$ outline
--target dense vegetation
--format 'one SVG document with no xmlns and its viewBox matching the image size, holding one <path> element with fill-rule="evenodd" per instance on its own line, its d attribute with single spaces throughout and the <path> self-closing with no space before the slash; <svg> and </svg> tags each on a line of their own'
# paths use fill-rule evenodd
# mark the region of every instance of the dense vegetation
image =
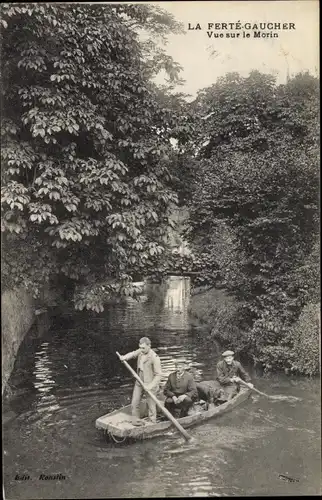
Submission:
<svg viewBox="0 0 322 500">
<path fill-rule="evenodd" d="M 172 186 L 170 169 L 172 150 L 170 138 L 180 132 L 180 119 L 177 112 L 166 104 L 171 101 L 167 87 L 161 90 L 152 83 L 153 76 L 162 69 L 167 70 L 169 85 L 178 78 L 180 68 L 159 46 L 167 33 L 180 31 L 180 27 L 169 14 L 156 7 L 141 5 L 119 4 L 107 7 L 102 5 L 4 4 L 2 8 L 2 109 L 3 113 L 2 142 L 2 229 L 5 235 L 4 244 L 3 283 L 10 288 L 18 284 L 29 287 L 36 296 L 42 285 L 56 277 L 75 284 L 75 307 L 101 311 L 107 298 L 118 293 L 131 294 L 133 277 L 148 273 L 164 263 L 169 255 L 166 239 L 171 222 L 171 208 L 178 198 Z M 145 29 L 145 42 L 140 44 L 137 33 Z"/>
<path fill-rule="evenodd" d="M 3 257 L 2 282 L 5 287 L 26 286 L 37 296 L 44 284 L 54 280 L 71 284 L 76 308 L 101 311 L 109 296 L 134 294 L 133 280 L 146 276 L 160 279 L 168 270 L 192 273 L 196 285 L 220 288 L 230 295 L 227 305 L 207 311 L 216 335 L 241 352 L 246 352 L 267 369 L 280 368 L 310 375 L 318 372 L 319 360 L 319 153 L 319 81 L 309 74 L 298 74 L 283 85 L 277 85 L 274 77 L 254 72 L 246 78 L 231 73 L 200 93 L 193 103 L 187 104 L 184 94 L 173 94 L 174 84 L 180 82 L 180 68 L 161 47 L 169 33 L 179 33 L 182 27 L 167 13 L 155 6 L 138 4 L 91 5 L 53 4 L 4 4 L 1 9 L 2 79 L 2 207 Z M 173 232 L 173 210 L 178 204 L 189 211 L 189 219 L 182 226 L 193 253 L 179 258 L 171 252 L 171 241 L 179 236 Z M 163 69 L 168 75 L 167 85 L 161 87 L 154 83 L 153 77 Z"/>
<path fill-rule="evenodd" d="M 244 79 L 236 73 L 228 75 L 200 93 L 193 105 L 194 112 L 201 117 L 207 116 L 207 120 L 200 120 L 201 125 L 191 147 L 193 159 L 190 164 L 186 198 L 190 212 L 190 225 L 188 236 L 198 258 L 204 283 L 224 287 L 239 303 L 238 313 L 232 311 L 231 323 L 237 323 L 235 346 L 252 354 L 254 360 L 268 368 L 281 367 L 308 373 L 315 373 L 319 363 L 317 346 L 319 289 L 319 209 L 318 205 L 319 165 L 318 105 L 319 101 L 319 84 L 317 79 L 307 74 L 299 74 L 283 85 L 277 85 L 273 77 L 254 72 Z M 304 327 L 302 314 L 311 318 Z"/>
</svg>

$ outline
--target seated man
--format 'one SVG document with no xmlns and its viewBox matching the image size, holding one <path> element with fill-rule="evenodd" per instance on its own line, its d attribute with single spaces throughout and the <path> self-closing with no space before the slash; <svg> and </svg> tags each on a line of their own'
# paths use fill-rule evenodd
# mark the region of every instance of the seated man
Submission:
<svg viewBox="0 0 322 500">
<path fill-rule="evenodd" d="M 223 353 L 222 355 L 224 359 L 218 362 L 217 367 L 217 379 L 224 388 L 226 395 L 226 399 L 230 400 L 238 393 L 239 389 L 239 383 L 241 379 L 248 383 L 252 387 L 251 381 L 250 377 L 239 362 L 234 360 L 234 352 L 229 350 Z"/>
<path fill-rule="evenodd" d="M 179 418 L 181 418 L 187 415 L 189 410 L 198 396 L 196 385 L 193 376 L 186 371 L 186 363 L 182 360 L 175 361 L 176 371 L 170 374 L 164 388 L 164 395 L 166 396 L 165 403 L 165 407 L 169 410 L 171 414 Z"/>
<path fill-rule="evenodd" d="M 196 384 L 199 398 L 207 403 L 207 409 L 210 409 L 224 402 L 226 398 L 223 389 L 221 388 L 220 383 L 216 380 L 210 380 L 208 381 L 201 381 Z"/>
</svg>

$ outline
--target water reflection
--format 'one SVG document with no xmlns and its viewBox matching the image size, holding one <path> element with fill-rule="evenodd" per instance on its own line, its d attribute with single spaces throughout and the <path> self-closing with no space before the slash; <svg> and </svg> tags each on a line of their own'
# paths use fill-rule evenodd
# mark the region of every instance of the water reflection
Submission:
<svg viewBox="0 0 322 500">
<path fill-rule="evenodd" d="M 35 367 L 33 373 L 35 379 L 34 386 L 37 389 L 36 402 L 34 406 L 35 411 L 28 415 L 29 420 L 36 422 L 36 421 L 45 422 L 50 422 L 55 411 L 59 410 L 60 406 L 55 395 L 52 393 L 55 385 L 55 380 L 53 379 L 52 364 L 52 360 L 50 359 L 49 342 L 43 342 L 35 355 Z"/>
<path fill-rule="evenodd" d="M 164 307 L 165 311 L 171 311 L 172 314 L 168 314 L 165 323 L 164 321 L 164 327 L 172 330 L 185 330 L 189 329 L 188 309 L 190 296 L 190 282 L 189 278 L 183 279 L 179 281 L 177 277 L 170 277 L 164 303 Z"/>
<path fill-rule="evenodd" d="M 278 402 L 273 404 L 265 398 L 255 397 L 231 413 L 192 429 L 191 434 L 198 440 L 198 446 L 188 450 L 182 449 L 178 435 L 171 431 L 164 437 L 119 447 L 105 441 L 103 436 L 95 429 L 95 420 L 100 416 L 130 402 L 133 384 L 131 376 L 117 358 L 115 351 L 123 353 L 136 348 L 140 337 L 147 335 L 161 358 L 164 383 L 177 357 L 186 357 L 196 378 L 214 378 L 216 361 L 221 357 L 217 345 L 205 348 L 199 338 L 190 330 L 187 312 L 190 286 L 189 280 L 175 278 L 160 287 L 152 286 L 146 290 L 147 301 L 113 305 L 101 316 L 80 313 L 68 318 L 56 318 L 56 322 L 42 339 L 35 340 L 33 350 L 25 343 L 20 352 L 12 378 L 17 388 L 10 402 L 10 409 L 18 416 L 5 427 L 5 486 L 7 497 L 22 500 L 33 498 L 80 498 L 196 496 L 225 496 L 318 494 L 320 486 L 320 405 L 318 381 L 297 380 L 279 376 L 255 379 L 255 386 L 267 393 L 287 393 L 301 398 L 308 404 Z M 68 480 L 59 484 L 49 483 L 41 486 L 35 481 L 24 484 L 14 480 L 15 474 L 21 471 L 35 475 L 45 471 L 60 471 L 68 476 Z M 299 478 L 299 484 L 279 480 L 279 473 Z"/>
<path fill-rule="evenodd" d="M 52 363 L 49 358 L 48 353 L 48 349 L 49 343 L 45 341 L 41 346 L 41 350 L 38 351 L 35 356 L 35 368 L 34 373 L 36 381 L 34 384 L 35 388 L 37 388 L 39 392 L 50 392 L 55 383 L 51 376 L 52 374 L 51 365 Z"/>
</svg>

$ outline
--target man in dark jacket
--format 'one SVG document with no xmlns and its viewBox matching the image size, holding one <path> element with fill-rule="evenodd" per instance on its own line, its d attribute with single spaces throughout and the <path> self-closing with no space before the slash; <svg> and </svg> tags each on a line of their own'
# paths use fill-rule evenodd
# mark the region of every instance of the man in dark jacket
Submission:
<svg viewBox="0 0 322 500">
<path fill-rule="evenodd" d="M 198 398 L 198 394 L 196 384 L 192 375 L 186 371 L 186 364 L 184 360 L 179 360 L 175 362 L 176 371 L 170 374 L 164 388 L 164 395 L 166 396 L 165 403 L 165 407 L 175 416 L 179 418 L 186 416 L 194 401 Z"/>
<path fill-rule="evenodd" d="M 217 367 L 217 379 L 224 388 L 226 394 L 227 400 L 232 399 L 236 395 L 239 390 L 240 382 L 241 379 L 248 383 L 252 387 L 251 379 L 247 372 L 245 371 L 240 362 L 234 360 L 234 352 L 229 350 L 223 353 L 222 355 L 224 359 L 218 362 Z"/>
</svg>

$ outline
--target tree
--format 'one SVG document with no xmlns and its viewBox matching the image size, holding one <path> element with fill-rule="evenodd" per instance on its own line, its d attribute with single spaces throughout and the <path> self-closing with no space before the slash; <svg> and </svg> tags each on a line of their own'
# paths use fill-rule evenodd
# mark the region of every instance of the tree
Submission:
<svg viewBox="0 0 322 500">
<path fill-rule="evenodd" d="M 113 294 L 133 294 L 131 283 L 134 275 L 144 275 L 167 260 L 168 252 L 165 241 L 169 226 L 171 206 L 177 202 L 170 175 L 171 132 L 180 122 L 174 111 L 164 106 L 155 85 L 151 80 L 151 61 L 155 60 L 155 46 L 142 47 L 136 29 L 142 27 L 149 33 L 163 37 L 181 28 L 170 15 L 153 6 L 124 4 L 107 5 L 55 4 L 3 4 L 1 11 L 2 37 L 2 225 L 4 250 L 3 283 L 8 287 L 22 285 L 32 289 L 36 296 L 43 284 L 54 278 L 67 277 L 76 286 L 74 299 L 77 308 L 102 311 L 104 302 Z M 167 57 L 164 62 L 172 80 L 178 78 L 179 68 Z M 158 69 L 162 68 L 162 58 L 159 52 Z"/>
<path fill-rule="evenodd" d="M 224 286 L 240 302 L 240 323 L 244 348 L 265 365 L 272 365 L 262 353 L 270 347 L 281 346 L 285 355 L 292 346 L 292 326 L 312 296 L 312 282 L 316 287 L 318 263 L 315 258 L 311 274 L 302 272 L 314 248 L 319 232 L 318 189 L 319 181 L 318 104 L 319 100 L 318 80 L 308 74 L 298 74 L 285 85 L 277 85 L 273 77 L 253 71 L 247 79 L 232 73 L 201 92 L 191 108 L 199 117 L 199 131 L 192 145 L 193 161 L 190 165 L 189 174 L 194 180 L 190 185 L 190 222 L 189 239 L 201 256 L 208 281 Z"/>
</svg>

